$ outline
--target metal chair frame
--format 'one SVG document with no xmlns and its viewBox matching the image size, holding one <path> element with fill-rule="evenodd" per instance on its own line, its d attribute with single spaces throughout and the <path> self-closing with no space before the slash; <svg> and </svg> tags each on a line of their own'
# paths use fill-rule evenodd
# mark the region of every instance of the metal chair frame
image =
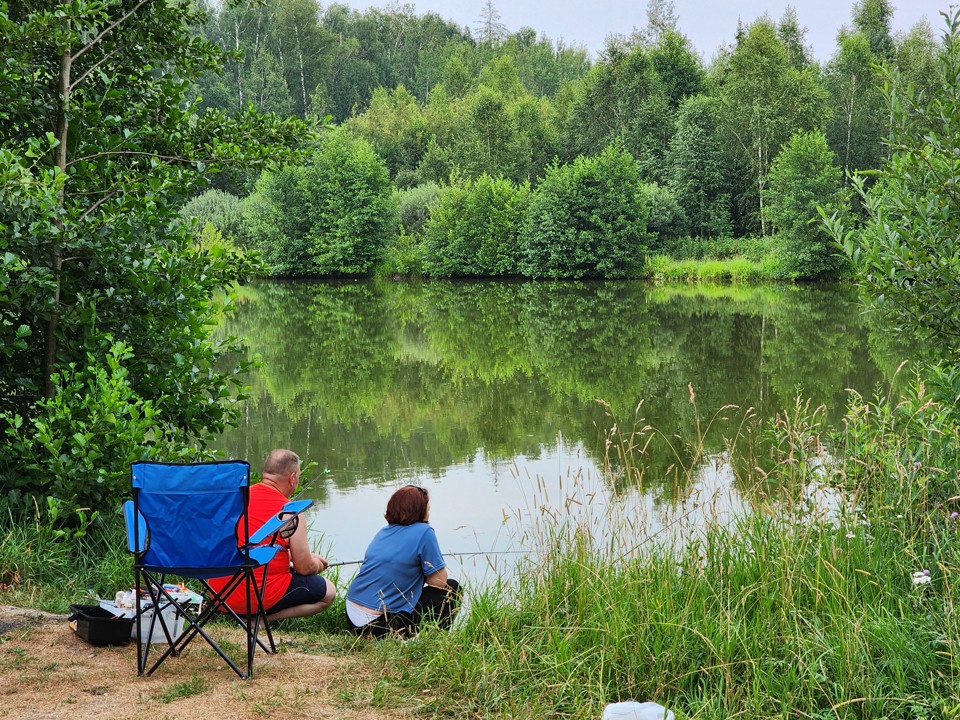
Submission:
<svg viewBox="0 0 960 720">
<path fill-rule="evenodd" d="M 191 463 L 162 463 L 142 461 L 131 465 L 132 500 L 124 504 L 128 548 L 134 555 L 138 675 L 151 675 L 168 657 L 179 655 L 199 634 L 241 679 L 252 677 L 254 655 L 258 645 L 266 654 L 277 651 L 262 601 L 268 563 L 282 547 L 274 544 L 279 535 L 290 530 L 313 501 L 303 500 L 287 503 L 281 512 L 251 535 L 249 531 L 249 464 L 244 461 L 226 461 Z M 154 548 L 155 532 L 166 523 L 195 527 L 199 521 L 190 516 L 202 502 L 184 502 L 182 508 L 167 499 L 164 509 L 175 517 L 157 517 L 150 514 L 157 509 L 151 506 L 146 515 L 142 512 L 144 495 L 168 493 L 163 476 L 167 471 L 203 474 L 208 467 L 211 473 L 227 477 L 236 486 L 222 488 L 218 494 L 229 496 L 236 492 L 241 498 L 232 497 L 229 506 L 240 508 L 240 515 L 230 527 L 232 551 L 219 547 L 221 562 L 214 564 L 183 565 L 158 562 L 158 555 L 178 555 L 179 549 Z M 246 673 L 204 629 L 213 617 L 225 614 L 232 618 L 246 633 Z M 199 582 L 208 601 L 196 616 L 184 611 L 164 585 L 170 576 Z M 251 608 L 256 600 L 256 610 L 242 616 L 227 605 L 224 599 L 246 582 L 246 607 Z M 172 604 L 183 617 L 186 626 L 178 637 L 174 637 L 161 612 Z M 158 621 L 169 647 L 147 668 L 156 625 Z M 170 483 L 176 492 L 171 493 L 190 501 L 190 482 L 179 479 Z M 207 580 L 228 575 L 231 579 L 220 591 L 214 590 Z M 154 611 L 149 623 L 143 621 L 147 597 Z M 219 528 L 221 545 L 227 536 Z M 261 637 L 261 628 L 266 637 L 266 643 Z M 194 538 L 183 538 L 188 544 Z M 143 638 L 148 625 L 147 640 Z M 175 544 L 168 536 L 167 542 Z"/>
</svg>

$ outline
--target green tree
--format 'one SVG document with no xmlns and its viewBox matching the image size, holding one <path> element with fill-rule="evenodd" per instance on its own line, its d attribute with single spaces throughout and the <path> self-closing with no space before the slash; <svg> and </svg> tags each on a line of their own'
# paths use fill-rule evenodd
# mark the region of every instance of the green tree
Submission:
<svg viewBox="0 0 960 720">
<path fill-rule="evenodd" d="M 644 203 L 637 166 L 632 156 L 620 146 L 611 145 L 595 157 L 580 157 L 572 165 L 554 165 L 548 169 L 545 177 L 534 193 L 526 219 L 523 235 L 525 255 L 520 267 L 523 274 L 536 278 L 615 278 L 632 276 L 642 269 L 647 251 L 648 238 L 646 228 L 648 210 Z"/>
<path fill-rule="evenodd" d="M 203 175 L 240 162 L 254 169 L 273 157 L 281 158 L 307 130 L 301 123 L 260 116 L 247 109 L 232 119 L 217 111 L 200 112 L 186 99 L 189 82 L 222 61 L 216 49 L 195 37 L 192 28 L 202 20 L 191 5 L 79 1 L 64 5 L 25 1 L 0 7 L 0 185 L 0 255 L 3 259 L 0 294 L 0 345 L 4 359 L 0 373 L 0 428 L 6 450 L 0 455 L 0 486 L 7 497 L 59 493 L 52 483 L 69 476 L 73 490 L 60 501 L 98 504 L 115 500 L 124 491 L 131 452 L 174 455 L 197 453 L 233 417 L 226 403 L 237 380 L 234 369 L 217 369 L 220 356 L 231 344 L 209 339 L 209 323 L 219 307 L 218 295 L 252 270 L 238 258 L 196 250 L 189 225 L 180 221 L 177 210 L 184 198 L 204 186 Z"/>
<path fill-rule="evenodd" d="M 792 6 L 788 6 L 777 26 L 777 35 L 787 52 L 787 62 L 789 66 L 799 70 L 803 69 L 811 63 L 811 52 L 806 41 L 807 28 L 801 27 L 796 11 Z"/>
<path fill-rule="evenodd" d="M 650 59 L 660 79 L 664 91 L 669 99 L 671 108 L 675 110 L 684 98 L 704 92 L 706 85 L 706 76 L 700 61 L 687 37 L 672 31 L 666 31 L 659 36 L 657 43 L 650 49 Z"/>
<path fill-rule="evenodd" d="M 892 155 L 878 173 L 877 182 L 868 189 L 861 177 L 853 183 L 863 202 L 867 218 L 861 227 L 846 227 L 841 218 L 830 222 L 831 229 L 852 259 L 862 288 L 867 292 L 874 308 L 891 317 L 906 335 L 917 331 L 937 353 L 956 362 L 960 345 L 960 246 L 960 194 L 956 158 L 960 152 L 960 11 L 952 11 L 937 68 L 935 93 L 919 96 L 914 85 L 906 84 L 897 69 L 886 70 L 886 99 L 894 122 L 890 140 Z"/>
<path fill-rule="evenodd" d="M 516 182 L 534 182 L 558 153 L 559 141 L 556 130 L 555 119 L 555 111 L 552 104 L 548 98 L 535 98 L 525 94 L 512 103 L 508 109 L 512 124 L 516 130 L 508 148 L 508 164 L 502 171 Z"/>
<path fill-rule="evenodd" d="M 326 48 L 332 39 L 321 30 L 318 20 L 318 6 L 315 0 L 272 0 L 273 9 L 272 20 L 266 36 L 270 50 L 277 59 L 292 106 L 292 111 L 301 117 L 306 117 L 309 111 L 311 97 L 317 85 L 321 82 L 329 63 L 329 55 Z"/>
<path fill-rule="evenodd" d="M 496 179 L 484 174 L 476 180 L 453 185 L 443 190 L 424 227 L 424 272 L 435 277 L 465 276 L 500 276 L 517 274 L 518 261 L 520 252 L 520 232 L 529 197 L 529 186 L 515 185 L 507 179 Z"/>
<path fill-rule="evenodd" d="M 779 233 L 784 275 L 794 279 L 836 279 L 849 264 L 834 239 L 820 220 L 820 213 L 838 217 L 846 211 L 849 195 L 841 183 L 841 171 L 822 131 L 799 132 L 788 142 L 773 163 L 770 174 L 770 184 L 766 192 L 765 212 Z"/>
<path fill-rule="evenodd" d="M 679 108 L 676 133 L 671 139 L 667 157 L 669 187 L 686 217 L 688 232 L 703 238 L 730 236 L 732 229 L 729 206 L 730 195 L 724 175 L 724 156 L 719 131 L 719 116 L 716 100 L 703 96 L 695 96 L 686 99 Z"/>
<path fill-rule="evenodd" d="M 647 19 L 645 37 L 650 44 L 658 44 L 668 32 L 676 34 L 678 30 L 677 25 L 678 20 L 673 0 L 648 0 L 646 14 Z"/>
<path fill-rule="evenodd" d="M 351 138 L 346 129 L 338 129 L 324 135 L 306 164 L 263 174 L 245 210 L 249 235 L 258 240 L 264 256 L 275 274 L 285 276 L 363 276 L 371 274 L 382 255 L 387 239 L 396 229 L 396 207 L 386 166 L 365 140 Z"/>
<path fill-rule="evenodd" d="M 416 99 L 402 84 L 391 91 L 381 87 L 375 90 L 366 111 L 350 119 L 348 124 L 352 131 L 369 141 L 379 156 L 384 159 L 391 175 L 400 187 L 410 185 L 417 167 L 425 152 L 429 141 L 429 130 L 422 110 Z"/>
<path fill-rule="evenodd" d="M 882 135 L 886 122 L 880 74 L 877 68 L 877 58 L 871 51 L 866 37 L 860 33 L 850 34 L 842 30 L 838 37 L 838 49 L 826 68 L 826 82 L 832 98 L 837 105 L 837 111 L 826 129 L 831 146 L 838 152 L 845 175 L 852 170 L 870 170 L 879 167 L 882 154 Z"/>
<path fill-rule="evenodd" d="M 326 37 L 331 39 L 328 69 L 318 86 L 312 101 L 312 108 L 319 114 L 332 114 L 335 121 L 342 122 L 352 115 L 363 111 L 374 89 L 379 86 L 392 87 L 396 84 L 390 70 L 387 37 L 381 33 L 381 27 L 378 17 L 370 14 L 362 14 L 343 5 L 333 4 L 326 9 L 321 18 L 321 29 Z"/>
<path fill-rule="evenodd" d="M 719 95 L 724 128 L 737 157 L 731 158 L 731 163 L 741 163 L 750 169 L 749 182 L 746 192 L 751 193 L 756 222 L 740 222 L 745 231 L 757 226 L 763 234 L 768 234 L 762 205 L 771 162 L 795 131 L 819 128 L 829 117 L 827 97 L 813 68 L 799 70 L 789 63 L 786 48 L 778 37 L 776 27 L 767 17 L 758 20 L 746 30 L 724 66 L 718 81 L 721 85 Z"/>
<path fill-rule="evenodd" d="M 251 103 L 258 109 L 284 115 L 288 115 L 292 113 L 294 105 L 283 75 L 283 69 L 275 56 L 266 50 L 262 50 L 253 57 L 248 70 L 242 81 L 242 92 L 247 102 Z"/>
<path fill-rule="evenodd" d="M 483 84 L 478 90 L 466 97 L 462 106 L 461 125 L 462 130 L 453 146 L 455 155 L 460 161 L 465 170 L 472 176 L 478 176 L 484 172 L 492 174 L 500 174 L 508 159 L 507 155 L 508 147 L 515 130 L 508 114 L 508 100 L 502 93 Z"/>
<path fill-rule="evenodd" d="M 865 36 L 869 44 L 871 52 L 882 62 L 892 59 L 894 50 L 894 44 L 891 34 L 890 27 L 893 14 L 893 8 L 888 0 L 859 0 L 854 3 L 852 15 L 854 29 Z"/>
<path fill-rule="evenodd" d="M 941 48 L 929 23 L 924 19 L 916 24 L 904 35 L 897 38 L 894 61 L 905 83 L 913 83 L 918 97 L 929 97 L 936 91 L 937 73 L 937 61 Z"/>
<path fill-rule="evenodd" d="M 647 48 L 610 40 L 599 62 L 571 89 L 572 97 L 561 104 L 563 112 L 559 118 L 563 133 L 564 159 L 571 161 L 579 155 L 596 155 L 612 142 L 620 140 L 638 162 L 644 180 L 662 181 L 663 156 L 672 131 L 670 102 Z"/>
<path fill-rule="evenodd" d="M 591 66 L 586 50 L 582 48 L 565 46 L 562 41 L 554 42 L 542 35 L 538 40 L 535 29 L 525 27 L 507 37 L 499 51 L 510 56 L 516 66 L 519 79 L 527 90 L 538 97 L 546 96 L 552 97 L 564 83 L 582 77 Z"/>
<path fill-rule="evenodd" d="M 214 226 L 229 242 L 239 245 L 246 245 L 247 239 L 243 232 L 242 203 L 241 199 L 231 194 L 215 189 L 211 189 L 189 200 L 180 210 L 180 216 L 189 221 L 196 218 L 200 230 L 208 223 Z"/>
</svg>

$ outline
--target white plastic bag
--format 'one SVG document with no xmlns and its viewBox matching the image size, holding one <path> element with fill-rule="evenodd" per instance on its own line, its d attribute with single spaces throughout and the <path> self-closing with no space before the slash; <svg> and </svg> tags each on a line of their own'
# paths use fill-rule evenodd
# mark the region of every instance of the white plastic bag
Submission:
<svg viewBox="0 0 960 720">
<path fill-rule="evenodd" d="M 674 713 L 655 702 L 646 702 L 640 703 L 633 701 L 620 702 L 608 704 L 603 711 L 602 720 L 674 720 Z"/>
</svg>

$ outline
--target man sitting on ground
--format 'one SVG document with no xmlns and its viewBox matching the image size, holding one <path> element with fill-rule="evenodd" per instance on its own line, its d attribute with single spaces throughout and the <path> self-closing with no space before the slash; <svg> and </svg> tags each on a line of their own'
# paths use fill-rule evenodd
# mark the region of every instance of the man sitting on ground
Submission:
<svg viewBox="0 0 960 720">
<path fill-rule="evenodd" d="M 263 594 L 263 601 L 268 621 L 313 615 L 327 609 L 332 603 L 336 594 L 335 586 L 318 575 L 330 565 L 325 558 L 309 549 L 306 523 L 300 522 L 288 539 L 278 535 L 274 543 L 283 546 L 268 566 Z M 269 453 L 264 463 L 261 482 L 251 486 L 249 493 L 249 527 L 253 531 L 278 514 L 297 489 L 300 477 L 300 459 L 294 452 L 284 449 L 275 449 Z M 239 614 L 246 614 L 247 590 L 242 583 L 227 599 L 227 604 Z M 226 585 L 227 577 L 210 580 L 212 587 L 218 592 Z M 251 596 L 256 604 L 256 596 L 251 592 Z"/>
</svg>

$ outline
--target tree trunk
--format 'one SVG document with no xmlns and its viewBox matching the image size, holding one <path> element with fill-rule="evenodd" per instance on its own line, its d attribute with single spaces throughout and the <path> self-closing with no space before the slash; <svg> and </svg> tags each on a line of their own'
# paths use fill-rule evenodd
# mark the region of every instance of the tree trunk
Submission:
<svg viewBox="0 0 960 720">
<path fill-rule="evenodd" d="M 235 63 L 237 68 L 236 73 L 236 79 L 238 95 L 238 101 L 239 105 L 238 110 L 242 112 L 244 105 L 244 98 L 242 78 L 243 68 L 243 63 L 239 61 Z M 239 19 L 234 19 L 234 36 L 235 50 L 239 52 L 240 46 Z"/>
<path fill-rule="evenodd" d="M 43 390 L 45 397 L 52 398 L 56 392 L 51 378 L 56 367 L 57 345 L 57 336 L 61 291 L 61 277 L 63 261 L 59 242 L 56 236 L 50 242 L 50 260 L 54 283 L 53 305 L 44 334 L 44 354 L 42 370 Z M 61 173 L 66 174 L 67 164 L 67 147 L 69 127 L 69 104 L 72 61 L 71 49 L 68 47 L 63 49 L 60 61 L 59 86 L 61 101 L 57 123 L 56 136 L 59 143 L 55 155 L 57 167 Z M 61 184 L 59 191 L 58 206 L 62 211 L 65 201 L 65 184 Z M 61 213 L 55 221 L 58 230 L 62 233 L 64 229 Z"/>
<path fill-rule="evenodd" d="M 845 178 L 849 176 L 849 161 L 852 130 L 852 119 L 855 102 L 856 84 L 856 74 L 851 75 L 851 84 L 849 102 L 847 109 L 847 121 L 846 144 L 844 166 L 844 170 Z"/>
<path fill-rule="evenodd" d="M 298 26 L 294 25 L 295 38 L 299 64 L 300 80 L 302 99 L 303 117 L 307 117 L 308 105 L 308 100 L 306 91 L 305 76 L 305 68 L 302 44 L 299 37 L 299 31 Z"/>
<path fill-rule="evenodd" d="M 758 186 L 758 196 L 761 230 L 761 236 L 767 236 L 765 219 L 764 217 L 763 192 L 765 183 L 763 157 L 763 146 L 759 142 L 757 147 L 758 153 L 758 162 L 757 166 L 758 170 L 757 180 Z"/>
</svg>

